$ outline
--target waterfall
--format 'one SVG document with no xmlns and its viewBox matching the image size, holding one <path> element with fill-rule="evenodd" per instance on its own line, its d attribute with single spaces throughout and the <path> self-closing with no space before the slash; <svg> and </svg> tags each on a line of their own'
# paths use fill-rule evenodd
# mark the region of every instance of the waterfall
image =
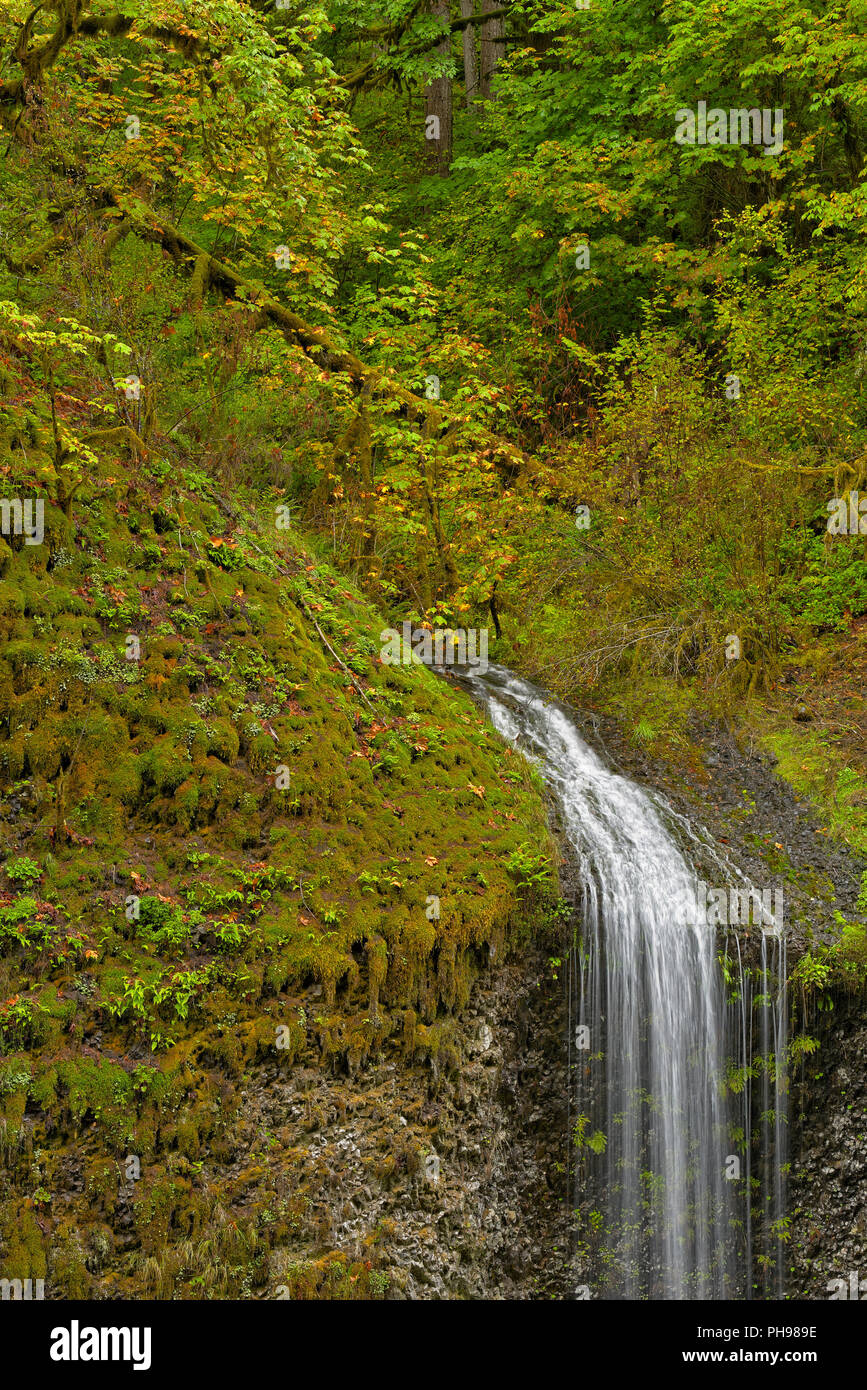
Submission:
<svg viewBox="0 0 867 1390">
<path fill-rule="evenodd" d="M 569 970 L 570 1125 L 575 1150 L 574 1183 L 576 1297 L 619 1299 L 745 1299 L 755 1295 L 754 1259 L 761 1261 L 763 1296 L 783 1297 L 781 1227 L 784 1211 L 786 1001 L 784 935 L 761 934 L 761 962 L 747 967 L 739 940 L 695 910 L 698 873 L 689 853 L 699 837 L 664 801 L 609 769 L 579 734 L 574 715 L 527 681 L 495 666 L 467 681 L 497 730 L 537 762 L 558 807 L 563 835 L 578 869 L 580 899 Z M 710 847 L 710 854 L 722 871 L 746 881 Z"/>
</svg>

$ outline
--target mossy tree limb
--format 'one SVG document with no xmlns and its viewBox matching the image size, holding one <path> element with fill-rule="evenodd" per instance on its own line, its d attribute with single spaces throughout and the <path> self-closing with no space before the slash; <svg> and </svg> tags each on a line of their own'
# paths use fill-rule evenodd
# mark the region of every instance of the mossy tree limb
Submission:
<svg viewBox="0 0 867 1390">
<path fill-rule="evenodd" d="M 59 0 L 53 8 L 58 20 L 52 34 L 34 47 L 30 42 L 37 17 L 45 7 L 37 5 L 24 22 L 14 52 L 14 57 L 23 73 L 19 78 L 0 83 L 0 106 L 22 106 L 27 100 L 28 89 L 39 84 L 42 77 L 55 63 L 69 42 L 81 36 L 93 38 L 103 34 L 116 39 L 128 36 L 136 25 L 136 17 L 118 13 L 103 15 L 82 15 L 83 0 Z M 144 25 L 138 32 L 145 37 L 156 38 L 170 45 L 188 58 L 201 56 L 207 47 L 205 41 L 195 33 L 167 24 Z"/>
</svg>

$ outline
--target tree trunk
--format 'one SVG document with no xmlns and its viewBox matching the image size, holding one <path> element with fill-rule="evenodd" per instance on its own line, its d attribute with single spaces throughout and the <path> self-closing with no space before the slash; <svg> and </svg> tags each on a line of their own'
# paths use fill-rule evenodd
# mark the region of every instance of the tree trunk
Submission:
<svg viewBox="0 0 867 1390">
<path fill-rule="evenodd" d="M 479 80 L 479 73 L 476 48 L 476 40 L 475 29 L 473 25 L 467 25 L 463 32 L 463 56 L 465 95 L 465 103 L 467 107 L 471 106 L 478 94 Z M 469 18 L 474 12 L 474 0 L 460 0 L 461 18 Z"/>
<path fill-rule="evenodd" d="M 503 17 L 485 21 L 481 27 L 481 78 L 480 83 L 481 93 L 485 98 L 490 95 L 491 79 L 504 51 L 505 22 Z M 500 0 L 482 0 L 481 11 L 484 14 L 500 8 Z"/>
<path fill-rule="evenodd" d="M 425 134 L 426 156 L 429 171 L 447 177 L 449 172 L 452 146 L 452 83 L 449 75 L 433 80 L 425 92 Z M 430 10 L 432 14 L 448 23 L 450 19 L 450 9 L 449 0 L 430 0 Z M 447 55 L 450 51 L 450 38 L 446 37 L 436 50 L 438 54 Z"/>
</svg>

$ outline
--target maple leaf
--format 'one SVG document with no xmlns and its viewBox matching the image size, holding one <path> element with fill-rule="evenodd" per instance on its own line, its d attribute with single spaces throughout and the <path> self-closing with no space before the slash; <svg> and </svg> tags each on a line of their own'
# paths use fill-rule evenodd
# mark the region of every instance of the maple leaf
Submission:
<svg viewBox="0 0 867 1390">
<path fill-rule="evenodd" d="M 485 793 L 485 789 L 483 785 L 476 786 L 469 781 L 466 788 L 481 799 L 484 799 Z"/>
</svg>

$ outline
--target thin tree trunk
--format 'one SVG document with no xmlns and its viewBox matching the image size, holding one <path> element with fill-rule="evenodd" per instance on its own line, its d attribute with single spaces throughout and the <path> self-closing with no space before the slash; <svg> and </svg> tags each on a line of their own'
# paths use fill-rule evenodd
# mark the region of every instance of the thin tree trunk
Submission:
<svg viewBox="0 0 867 1390">
<path fill-rule="evenodd" d="M 452 146 L 452 82 L 449 76 L 435 78 L 425 92 L 425 138 L 427 162 L 429 171 L 447 177 L 449 172 Z M 448 23 L 450 19 L 450 9 L 449 0 L 430 0 L 430 10 L 432 14 Z M 446 37 L 436 50 L 438 54 L 448 55 L 451 45 L 450 38 Z"/>
<path fill-rule="evenodd" d="M 485 97 L 489 97 L 492 76 L 504 52 L 505 21 L 503 17 L 484 21 L 481 27 L 481 78 L 480 82 L 481 94 Z M 484 14 L 500 8 L 500 0 L 482 0 L 480 11 Z"/>
<path fill-rule="evenodd" d="M 474 101 L 478 94 L 479 80 L 479 73 L 476 48 L 476 37 L 474 25 L 467 25 L 463 32 L 463 54 L 465 97 L 465 103 L 468 108 Z M 474 12 L 474 0 L 460 0 L 461 17 L 465 19 L 471 17 Z"/>
</svg>

